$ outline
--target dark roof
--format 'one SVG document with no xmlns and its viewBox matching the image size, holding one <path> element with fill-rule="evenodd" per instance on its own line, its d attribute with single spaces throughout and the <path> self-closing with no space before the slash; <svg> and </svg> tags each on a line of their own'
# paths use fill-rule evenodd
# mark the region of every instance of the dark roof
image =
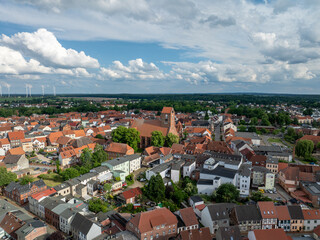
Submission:
<svg viewBox="0 0 320 240">
<path fill-rule="evenodd" d="M 251 174 L 251 166 L 247 164 L 242 164 L 238 170 L 238 173 L 239 175 L 249 177 Z"/>
<path fill-rule="evenodd" d="M 80 137 L 82 138 L 72 140 L 71 145 L 75 148 L 79 148 L 86 145 L 93 143 L 89 137 Z"/>
<path fill-rule="evenodd" d="M 233 208 L 236 205 L 232 203 L 219 203 L 217 204 L 213 204 L 207 205 L 207 207 L 211 216 L 211 220 L 229 219 L 229 213 Z"/>
<path fill-rule="evenodd" d="M 260 212 L 255 205 L 237 205 L 234 210 L 236 215 L 236 217 L 239 222 L 244 221 L 252 221 L 250 220 L 260 221 L 262 218 Z"/>
<path fill-rule="evenodd" d="M 216 168 L 212 170 L 206 169 L 202 169 L 200 173 L 215 175 L 219 176 L 233 179 L 237 171 L 236 170 L 224 168 L 223 166 L 217 166 Z"/>
<path fill-rule="evenodd" d="M 79 231 L 85 235 L 87 235 L 91 228 L 94 223 L 85 217 L 80 214 L 81 213 L 76 213 L 76 214 L 71 223 L 71 227 Z"/>
<path fill-rule="evenodd" d="M 5 160 L 3 160 L 5 164 L 16 164 L 20 159 L 23 155 L 8 155 L 3 159 Z"/>
<path fill-rule="evenodd" d="M 204 200 L 199 196 L 191 196 L 190 198 L 194 203 L 198 202 L 202 202 Z"/>
<path fill-rule="evenodd" d="M 199 179 L 197 183 L 197 185 L 213 185 L 213 180 L 203 179 Z"/>
<path fill-rule="evenodd" d="M 237 226 L 231 226 L 227 227 L 219 227 L 219 229 L 217 231 L 217 240 L 225 240 L 229 239 L 236 240 L 240 240 L 242 239 L 239 227 Z M 218 238 L 218 236 L 220 237 L 221 235 L 221 238 Z"/>
<path fill-rule="evenodd" d="M 289 207 L 288 205 L 288 209 L 290 214 L 291 219 L 304 219 L 303 213 L 301 207 L 298 205 L 290 205 Z"/>
<path fill-rule="evenodd" d="M 11 182 L 5 189 L 6 192 L 11 192 L 15 189 L 17 189 L 17 190 L 20 194 L 29 192 L 32 187 L 33 186 L 35 185 L 40 188 L 46 186 L 46 185 L 42 179 L 38 180 L 29 184 L 23 185 L 19 184 L 21 183 Z"/>
</svg>

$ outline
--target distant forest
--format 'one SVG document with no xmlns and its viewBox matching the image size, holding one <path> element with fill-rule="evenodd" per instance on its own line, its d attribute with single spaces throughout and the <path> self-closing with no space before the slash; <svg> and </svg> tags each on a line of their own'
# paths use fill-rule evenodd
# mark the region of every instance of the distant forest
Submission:
<svg viewBox="0 0 320 240">
<path fill-rule="evenodd" d="M 165 106 L 173 106 L 177 112 L 188 112 L 205 111 L 209 110 L 216 114 L 216 106 L 231 107 L 232 112 L 236 112 L 235 107 L 239 105 L 252 104 L 274 105 L 279 104 L 300 105 L 306 108 L 320 108 L 320 95 L 302 95 L 280 94 L 98 94 L 94 95 L 76 94 L 66 94 L 55 96 L 35 96 L 27 98 L 20 96 L 2 97 L 0 100 L 1 105 L 0 112 L 0 116 L 6 117 L 14 115 L 29 116 L 34 113 L 39 114 L 47 114 L 51 115 L 73 111 L 82 112 L 95 112 L 107 109 L 98 102 L 91 103 L 85 99 L 85 97 L 96 98 L 113 98 L 108 102 L 118 104 L 127 104 L 127 106 L 110 108 L 108 109 L 123 110 L 137 110 L 141 109 L 146 110 L 160 111 Z M 24 107 L 17 105 L 22 103 L 31 104 L 48 103 L 50 107 Z M 72 101 L 72 106 L 69 108 L 62 107 Z"/>
</svg>

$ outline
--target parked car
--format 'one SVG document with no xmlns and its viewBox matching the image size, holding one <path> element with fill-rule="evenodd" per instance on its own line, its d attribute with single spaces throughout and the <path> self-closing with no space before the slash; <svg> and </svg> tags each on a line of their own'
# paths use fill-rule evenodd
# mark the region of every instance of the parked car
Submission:
<svg viewBox="0 0 320 240">
<path fill-rule="evenodd" d="M 138 181 L 143 182 L 147 181 L 146 180 L 145 178 L 142 178 Z"/>
<path fill-rule="evenodd" d="M 283 199 L 280 197 L 275 198 L 276 201 L 281 201 Z"/>
</svg>

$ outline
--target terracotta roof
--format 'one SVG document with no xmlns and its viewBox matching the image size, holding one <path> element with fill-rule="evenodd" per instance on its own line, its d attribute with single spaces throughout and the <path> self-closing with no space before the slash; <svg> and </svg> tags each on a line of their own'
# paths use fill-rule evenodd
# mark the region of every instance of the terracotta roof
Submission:
<svg viewBox="0 0 320 240">
<path fill-rule="evenodd" d="M 179 213 L 180 212 L 181 219 L 182 219 L 186 227 L 187 226 L 191 226 L 199 224 L 196 216 L 192 207 L 188 207 L 190 208 L 186 208 L 180 209 Z"/>
<path fill-rule="evenodd" d="M 22 147 L 18 147 L 16 148 L 12 148 L 8 150 L 8 154 L 13 155 L 21 155 L 25 154 L 25 152 Z"/>
<path fill-rule="evenodd" d="M 167 136 L 167 135 L 169 128 L 167 127 L 162 127 L 161 125 L 161 121 L 159 120 L 150 120 L 138 119 L 134 119 L 133 123 L 132 123 L 131 127 L 136 129 L 140 132 L 140 136 L 149 137 L 151 137 L 153 131 L 159 131 L 164 135 L 162 136 Z"/>
<path fill-rule="evenodd" d="M 313 233 L 317 235 L 318 236 L 320 236 L 320 225 L 316 227 L 313 231 Z"/>
<path fill-rule="evenodd" d="M 126 191 L 125 190 L 122 194 L 125 199 L 129 199 L 135 197 L 136 197 L 142 194 L 142 192 L 140 188 L 139 187 L 135 187 L 137 188 L 130 189 Z"/>
<path fill-rule="evenodd" d="M 8 132 L 8 138 L 10 141 L 15 140 L 20 140 L 25 138 L 24 131 L 17 131 L 13 132 Z"/>
<path fill-rule="evenodd" d="M 273 202 L 264 201 L 266 202 L 259 201 L 261 202 L 258 202 L 259 209 L 262 217 L 263 218 L 267 219 L 274 218 L 272 219 L 277 218 L 277 213 Z"/>
<path fill-rule="evenodd" d="M 221 153 L 228 153 L 232 154 L 233 152 L 233 150 L 228 146 L 226 142 L 220 141 L 211 141 L 211 142 L 207 144 L 207 150 L 208 150 Z"/>
<path fill-rule="evenodd" d="M 10 144 L 8 138 L 2 138 L 4 139 L 0 139 L 0 143 L 1 145 L 5 145 Z"/>
<path fill-rule="evenodd" d="M 87 135 L 85 133 L 84 130 L 74 130 L 74 133 L 76 137 L 83 137 Z"/>
<path fill-rule="evenodd" d="M 288 239 L 286 234 L 282 228 L 277 228 L 279 229 L 262 229 L 254 230 L 255 239 L 258 240 L 271 240 L 269 239 L 276 240 L 284 240 Z"/>
<path fill-rule="evenodd" d="M 206 206 L 205 204 L 200 204 L 195 206 L 198 210 L 202 211 Z"/>
<path fill-rule="evenodd" d="M 288 167 L 288 163 L 279 162 L 278 165 L 278 170 L 279 172 L 284 169 Z"/>
<path fill-rule="evenodd" d="M 42 198 L 46 196 L 49 196 L 57 192 L 56 191 L 54 188 L 49 188 L 51 189 L 47 189 L 41 192 L 31 195 L 32 198 L 36 200 L 40 200 Z"/>
<path fill-rule="evenodd" d="M 210 233 L 210 229 L 207 227 L 205 227 L 205 228 L 189 230 L 185 231 L 181 231 L 180 234 L 180 239 L 183 240 L 212 240 L 212 237 Z"/>
<path fill-rule="evenodd" d="M 320 219 L 320 210 L 318 209 L 310 209 L 312 210 L 308 209 L 310 210 L 302 210 L 303 214 L 305 220 L 316 220 Z"/>
<path fill-rule="evenodd" d="M 130 154 L 129 151 L 133 152 L 132 153 L 132 155 L 134 151 L 132 147 L 131 147 L 127 144 L 123 143 L 119 143 L 113 142 L 111 143 L 107 146 L 105 150 L 106 152 L 110 152 L 123 154 L 127 155 L 125 154 Z"/>
<path fill-rule="evenodd" d="M 172 107 L 163 107 L 162 112 L 160 113 L 169 114 L 170 114 L 173 109 Z"/>
<path fill-rule="evenodd" d="M 61 136 L 63 136 L 63 134 L 60 130 L 59 132 L 53 132 L 49 134 L 48 138 L 51 143 L 56 143 L 57 139 Z"/>
<path fill-rule="evenodd" d="M 175 215 L 170 211 L 166 208 L 159 208 L 161 209 L 156 209 L 149 211 L 136 214 L 129 222 L 133 223 L 138 228 L 141 233 L 141 234 L 147 232 L 152 231 L 154 227 L 164 224 L 167 225 L 171 225 L 179 223 Z"/>
<path fill-rule="evenodd" d="M 72 139 L 70 138 L 65 136 L 61 136 L 56 140 L 56 144 L 57 143 L 61 145 L 65 145 Z"/>
<path fill-rule="evenodd" d="M 291 220 L 291 219 L 287 206 L 275 206 L 277 214 L 279 220 Z"/>
</svg>

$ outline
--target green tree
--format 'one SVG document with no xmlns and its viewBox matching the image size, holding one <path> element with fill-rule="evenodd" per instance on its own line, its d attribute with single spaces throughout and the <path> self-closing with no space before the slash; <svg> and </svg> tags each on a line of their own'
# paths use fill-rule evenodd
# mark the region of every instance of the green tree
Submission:
<svg viewBox="0 0 320 240">
<path fill-rule="evenodd" d="M 126 143 L 136 151 L 138 150 L 138 145 L 140 142 L 140 132 L 137 130 L 133 128 L 129 128 L 131 129 L 128 129 L 128 132 L 126 138 Z"/>
<path fill-rule="evenodd" d="M 94 151 L 92 155 L 92 159 L 94 164 L 94 167 L 100 166 L 102 162 L 107 161 L 108 159 L 108 154 L 104 151 L 103 147 L 99 144 L 98 143 L 95 147 Z"/>
<path fill-rule="evenodd" d="M 162 133 L 163 132 L 157 131 L 153 131 L 151 134 L 151 145 L 157 147 L 163 147 L 164 145 L 165 139 Z"/>
<path fill-rule="evenodd" d="M 108 211 L 108 207 L 107 203 L 102 201 L 102 200 L 98 198 L 94 198 L 90 200 L 89 201 L 89 210 L 95 213 L 102 212 L 106 212 Z"/>
<path fill-rule="evenodd" d="M 92 151 L 88 148 L 84 148 L 82 152 L 80 157 L 81 165 L 85 167 L 85 168 L 89 168 L 89 170 L 92 166 L 93 161 L 92 158 Z"/>
<path fill-rule="evenodd" d="M 318 142 L 316 146 L 316 147 L 319 151 L 320 147 L 320 142 Z"/>
<path fill-rule="evenodd" d="M 255 191 L 251 193 L 250 199 L 256 202 L 261 201 L 272 201 L 272 199 L 268 197 L 263 195 L 260 191 Z"/>
<path fill-rule="evenodd" d="M 100 139 L 106 139 L 100 134 L 98 134 L 94 137 Z"/>
<path fill-rule="evenodd" d="M 158 173 L 155 177 L 154 174 L 150 179 L 146 186 L 144 188 L 144 194 L 151 200 L 157 202 L 161 202 L 165 197 L 165 186 L 162 178 Z"/>
<path fill-rule="evenodd" d="M 4 167 L 0 167 L 0 187 L 4 187 L 10 183 L 11 182 L 15 181 L 17 179 L 17 175 L 14 173 L 6 171 L 8 170 Z"/>
<path fill-rule="evenodd" d="M 171 147 L 173 143 L 179 143 L 179 137 L 171 133 L 168 133 L 168 134 L 165 139 L 165 146 L 170 147 Z"/>
<path fill-rule="evenodd" d="M 104 192 L 105 190 L 108 194 L 110 192 L 112 188 L 112 184 L 108 183 L 106 183 L 105 185 L 104 183 L 103 189 L 104 187 Z"/>
<path fill-rule="evenodd" d="M 74 168 L 68 168 L 66 169 L 60 173 L 60 176 L 64 179 L 62 180 L 66 181 L 73 178 L 80 176 L 80 174 L 78 170 Z"/>
<path fill-rule="evenodd" d="M 240 125 L 239 128 L 239 132 L 246 132 L 246 126 L 242 125 Z"/>
<path fill-rule="evenodd" d="M 205 115 L 204 120 L 209 120 L 209 118 L 208 111 L 206 111 Z"/>
<path fill-rule="evenodd" d="M 313 112 L 312 108 L 307 108 L 307 109 L 303 111 L 303 113 L 306 117 L 306 115 L 311 116 Z"/>
<path fill-rule="evenodd" d="M 21 185 L 25 185 L 29 183 L 32 183 L 35 179 L 31 176 L 29 175 L 25 175 L 27 176 L 23 176 L 23 177 L 19 179 L 19 181 Z"/>
<path fill-rule="evenodd" d="M 268 121 L 268 116 L 267 115 L 265 116 L 261 119 L 261 125 L 264 126 L 270 126 L 271 124 L 269 120 Z"/>
<path fill-rule="evenodd" d="M 310 140 L 301 140 L 299 141 L 298 141 L 295 147 L 295 152 L 297 155 L 297 156 L 305 158 L 310 157 L 314 148 L 314 143 Z"/>
<path fill-rule="evenodd" d="M 126 143 L 126 137 L 128 130 L 127 128 L 123 126 L 121 126 L 117 127 L 114 131 L 113 129 L 111 136 L 112 136 L 112 141 L 120 143 Z"/>
<path fill-rule="evenodd" d="M 251 117 L 250 124 L 253 125 L 257 125 L 258 123 L 258 118 L 257 117 L 253 117 L 252 119 Z"/>
<path fill-rule="evenodd" d="M 295 125 L 299 125 L 298 119 L 296 118 L 293 119 L 293 124 Z"/>
<path fill-rule="evenodd" d="M 215 195 L 214 199 L 215 197 L 216 202 L 233 202 L 239 198 L 239 191 L 234 185 L 229 183 L 225 183 L 225 184 L 220 185 L 218 189 L 216 191 L 214 195 Z"/>
</svg>

